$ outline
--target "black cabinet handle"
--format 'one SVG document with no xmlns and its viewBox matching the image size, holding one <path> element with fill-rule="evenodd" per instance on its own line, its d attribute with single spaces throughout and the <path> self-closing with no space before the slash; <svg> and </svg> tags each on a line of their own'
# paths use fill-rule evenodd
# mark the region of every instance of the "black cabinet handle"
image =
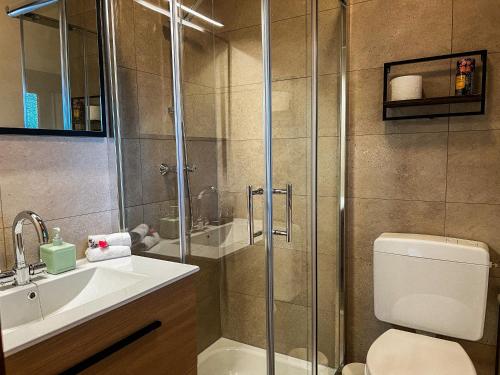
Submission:
<svg viewBox="0 0 500 375">
<path fill-rule="evenodd" d="M 129 345 L 152 332 L 157 329 L 162 325 L 161 321 L 155 321 L 138 330 L 126 337 L 120 340 L 106 348 L 82 361 L 68 369 L 62 372 L 61 375 L 70 375 L 77 374 L 85 370 Z"/>
</svg>

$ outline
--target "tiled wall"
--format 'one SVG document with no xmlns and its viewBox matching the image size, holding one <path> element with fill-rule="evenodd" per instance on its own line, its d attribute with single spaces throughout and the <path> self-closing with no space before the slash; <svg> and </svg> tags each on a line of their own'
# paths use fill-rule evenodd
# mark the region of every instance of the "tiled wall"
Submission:
<svg viewBox="0 0 500 375">
<path fill-rule="evenodd" d="M 348 358 L 352 361 L 364 361 L 369 345 L 390 326 L 377 320 L 373 313 L 372 247 L 374 239 L 383 232 L 410 232 L 452 236 L 483 241 L 490 246 L 493 259 L 499 261 L 500 239 L 497 223 L 500 216 L 500 129 L 498 102 L 500 93 L 500 34 L 496 22 L 500 14 L 498 3 L 492 0 L 480 0 L 472 2 L 464 0 L 417 1 L 413 0 L 370 0 L 366 1 L 350 1 L 350 63 L 348 167 L 348 297 L 348 324 L 346 336 L 348 341 Z M 381 121 L 383 62 L 472 50 L 489 49 L 487 114 L 483 116 L 390 122 Z M 497 326 L 497 309 L 496 296 L 500 289 L 500 274 L 492 269 L 484 338 L 478 342 L 460 341 L 472 358 L 480 374 L 493 374 Z M 444 86 L 447 91 L 450 83 L 445 81 Z M 455 75 L 453 69 L 447 77 Z"/>
<path fill-rule="evenodd" d="M 108 139 L 49 137 L 2 135 L 0 139 L 0 266 L 2 270 L 13 267 L 14 257 L 11 232 L 13 221 L 17 213 L 23 210 L 31 210 L 39 214 L 46 222 L 48 228 L 61 227 L 64 240 L 77 245 L 78 257 L 83 257 L 88 234 L 111 232 L 117 228 L 116 216 L 116 200 L 113 196 L 115 181 L 109 172 L 108 155 L 113 158 L 113 152 L 108 148 Z M 29 261 L 38 260 L 38 249 L 32 240 L 28 240 L 26 248 Z M 34 238 L 34 230 L 26 225 L 25 230 L 27 238 Z"/>
</svg>

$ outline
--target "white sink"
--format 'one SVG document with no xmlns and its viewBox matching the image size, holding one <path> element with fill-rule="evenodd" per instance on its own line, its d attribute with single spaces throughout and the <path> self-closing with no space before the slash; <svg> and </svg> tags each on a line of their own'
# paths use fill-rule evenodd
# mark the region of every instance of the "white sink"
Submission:
<svg viewBox="0 0 500 375">
<path fill-rule="evenodd" d="M 7 332 L 18 326 L 31 322 L 43 320 L 39 301 L 37 288 L 33 285 L 28 286 L 18 287 L 6 290 L 0 297 L 0 312 L 2 329 L 3 333 Z"/>
<path fill-rule="evenodd" d="M 40 297 L 42 316 L 46 317 L 52 314 L 59 313 L 88 303 L 115 292 L 126 288 L 146 278 L 147 276 L 117 271 L 110 269 L 96 267 L 69 274 L 65 277 L 38 284 L 38 288 Z"/>
<path fill-rule="evenodd" d="M 47 275 L 26 286 L 5 287 L 0 289 L 0 311 L 5 352 L 7 356 L 50 337 L 80 323 L 84 322 L 198 271 L 198 267 L 148 258 L 133 256 L 96 263 L 89 263 L 84 260 L 78 262 L 77 269 L 60 275 Z"/>
</svg>

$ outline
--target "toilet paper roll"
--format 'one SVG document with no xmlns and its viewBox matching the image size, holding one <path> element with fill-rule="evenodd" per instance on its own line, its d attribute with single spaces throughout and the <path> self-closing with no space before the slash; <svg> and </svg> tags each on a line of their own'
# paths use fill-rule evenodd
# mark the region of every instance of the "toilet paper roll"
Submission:
<svg viewBox="0 0 500 375">
<path fill-rule="evenodd" d="M 100 106 L 96 106 L 92 105 L 90 106 L 89 107 L 89 116 L 91 121 L 100 121 L 101 119 L 101 117 Z"/>
<path fill-rule="evenodd" d="M 422 97 L 422 75 L 407 75 L 395 78 L 390 81 L 391 91 L 391 100 L 394 101 L 402 100 L 421 99 Z"/>
</svg>

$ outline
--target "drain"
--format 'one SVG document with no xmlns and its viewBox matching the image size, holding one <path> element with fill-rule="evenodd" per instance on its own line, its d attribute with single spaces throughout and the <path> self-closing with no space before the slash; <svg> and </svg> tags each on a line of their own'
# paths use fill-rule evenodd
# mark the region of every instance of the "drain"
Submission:
<svg viewBox="0 0 500 375">
<path fill-rule="evenodd" d="M 34 291 L 30 291 L 28 294 L 28 298 L 29 300 L 33 300 L 37 297 L 37 293 Z"/>
</svg>

